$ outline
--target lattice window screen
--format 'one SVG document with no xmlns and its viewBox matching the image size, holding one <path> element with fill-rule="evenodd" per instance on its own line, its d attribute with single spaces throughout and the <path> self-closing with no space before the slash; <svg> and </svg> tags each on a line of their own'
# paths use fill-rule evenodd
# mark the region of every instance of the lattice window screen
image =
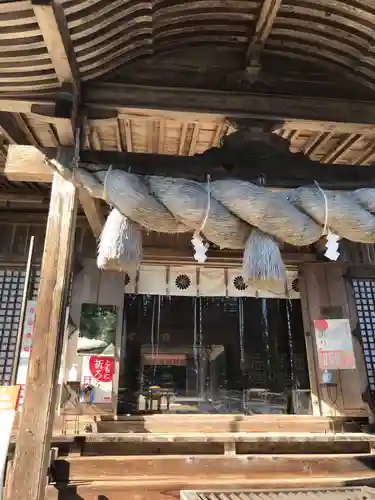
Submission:
<svg viewBox="0 0 375 500">
<path fill-rule="evenodd" d="M 23 292 L 25 284 L 25 271 L 18 269 L 0 269 L 0 385 L 9 385 L 11 381 L 11 375 L 14 358 L 17 335 L 21 309 Z M 34 270 L 31 277 L 32 299 L 36 300 L 40 279 L 40 270 Z"/>
<path fill-rule="evenodd" d="M 353 283 L 355 299 L 363 346 L 370 389 L 371 392 L 375 392 L 375 280 L 354 279 Z"/>
</svg>

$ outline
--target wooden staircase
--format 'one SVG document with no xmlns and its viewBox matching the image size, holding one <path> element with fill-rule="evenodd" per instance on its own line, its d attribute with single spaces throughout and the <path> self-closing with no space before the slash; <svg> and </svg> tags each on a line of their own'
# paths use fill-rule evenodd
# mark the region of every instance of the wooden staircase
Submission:
<svg viewBox="0 0 375 500">
<path fill-rule="evenodd" d="M 329 488 L 366 485 L 372 487 L 375 483 L 375 436 L 362 433 L 335 433 L 328 430 L 321 431 L 322 419 L 316 427 L 309 425 L 315 432 L 291 432 L 287 418 L 277 432 L 217 432 L 219 419 L 215 422 L 210 417 L 214 430 L 210 432 L 197 431 L 190 422 L 185 432 L 176 432 L 173 418 L 168 432 L 148 432 L 144 429 L 152 424 L 146 423 L 143 427 L 143 432 L 131 432 L 128 427 L 124 427 L 126 420 L 105 423 L 108 432 L 56 438 L 56 458 L 51 465 L 50 482 L 47 488 L 46 500 L 82 499 L 87 500 L 166 500 L 179 499 L 180 490 L 223 490 Z M 156 418 L 152 425 L 154 429 L 161 427 Z M 262 425 L 271 424 L 273 420 L 265 418 Z M 114 430 L 124 429 L 124 432 L 109 432 Z M 253 421 L 254 428 L 261 424 Z M 248 425 L 245 418 L 242 425 Z"/>
</svg>

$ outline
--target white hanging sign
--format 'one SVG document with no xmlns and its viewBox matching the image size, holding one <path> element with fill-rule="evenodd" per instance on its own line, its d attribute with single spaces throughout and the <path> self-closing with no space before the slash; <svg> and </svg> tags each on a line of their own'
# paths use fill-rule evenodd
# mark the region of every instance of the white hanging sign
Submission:
<svg viewBox="0 0 375 500">
<path fill-rule="evenodd" d="M 316 338 L 316 344 L 318 352 L 319 366 L 321 370 L 334 370 L 355 369 L 355 358 L 350 324 L 348 319 L 322 319 L 320 320 L 315 320 L 314 323 Z"/>
</svg>

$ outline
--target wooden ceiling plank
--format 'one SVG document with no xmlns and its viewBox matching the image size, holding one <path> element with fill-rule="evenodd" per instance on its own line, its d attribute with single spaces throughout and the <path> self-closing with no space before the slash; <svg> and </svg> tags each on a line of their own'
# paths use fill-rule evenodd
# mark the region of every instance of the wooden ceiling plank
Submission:
<svg viewBox="0 0 375 500">
<path fill-rule="evenodd" d="M 250 39 L 247 49 L 246 58 L 246 66 L 249 67 L 259 65 L 259 60 L 260 54 L 272 30 L 273 25 L 279 10 L 281 6 L 282 0 L 264 0 L 261 4 L 261 9 L 253 34 Z"/>
<path fill-rule="evenodd" d="M 103 149 L 102 148 L 101 141 L 98 132 L 97 127 L 91 127 L 90 130 L 90 138 L 91 138 L 90 142 L 93 146 L 93 150 L 94 149 L 99 151 Z"/>
<path fill-rule="evenodd" d="M 190 156 L 195 155 L 198 138 L 200 131 L 200 125 L 199 123 L 195 123 L 194 125 L 193 132 L 190 143 L 188 155 Z"/>
<path fill-rule="evenodd" d="M 142 128 L 144 129 L 146 137 L 147 143 L 147 150 L 150 154 L 155 152 L 155 122 L 153 121 L 148 121 L 146 122 L 142 122 Z"/>
<path fill-rule="evenodd" d="M 360 134 L 352 133 L 354 134 L 349 134 L 346 138 L 342 139 L 332 150 L 327 152 L 320 160 L 321 163 L 337 163 L 357 142 L 364 137 Z"/>
<path fill-rule="evenodd" d="M 24 114 L 16 114 L 15 113 L 14 118 L 18 126 L 22 131 L 27 139 L 27 143 L 39 147 L 41 144 L 39 139 L 29 124 L 27 118 L 22 115 Z"/>
<path fill-rule="evenodd" d="M 374 125 L 355 123 L 324 122 L 316 120 L 312 121 L 304 120 L 288 120 L 283 123 L 283 129 L 288 130 L 294 130 L 299 129 L 302 134 L 308 132 L 326 132 L 333 131 L 340 134 L 347 134 L 356 133 L 364 135 L 375 134 L 375 129 Z"/>
<path fill-rule="evenodd" d="M 282 128 L 279 133 L 279 134 L 282 138 L 287 139 L 293 134 L 293 131 L 291 130 L 286 129 Z"/>
<path fill-rule="evenodd" d="M 314 148 L 319 141 L 321 140 L 324 135 L 325 132 L 314 132 L 316 133 L 312 134 L 306 142 L 301 149 L 301 152 L 306 155 L 310 154 L 310 153 Z"/>
<path fill-rule="evenodd" d="M 303 148 L 302 152 L 307 155 L 312 156 L 316 155 L 317 151 L 320 147 L 323 147 L 333 136 L 333 132 L 324 132 L 314 135 L 311 139 L 311 141 L 307 141 L 307 145 Z"/>
<path fill-rule="evenodd" d="M 125 130 L 126 144 L 126 148 L 127 152 L 133 152 L 132 133 L 131 121 L 129 119 L 125 119 L 124 122 Z"/>
<path fill-rule="evenodd" d="M 353 162 L 353 164 L 358 165 L 365 165 L 375 154 L 375 142 L 371 141 L 369 145 L 363 150 Z"/>
<path fill-rule="evenodd" d="M 181 129 L 180 141 L 179 144 L 178 155 L 183 155 L 184 148 L 186 140 L 189 122 L 183 122 Z"/>
<path fill-rule="evenodd" d="M 116 120 L 115 126 L 116 140 L 117 150 L 121 152 L 124 151 L 124 150 L 122 142 L 121 128 L 120 125 L 119 120 Z"/>
<path fill-rule="evenodd" d="M 158 143 L 158 152 L 159 154 L 163 154 L 164 150 L 165 130 L 165 121 L 166 120 L 162 119 L 160 121 L 159 119 L 159 124 Z"/>
<path fill-rule="evenodd" d="M 319 140 L 314 144 L 314 147 L 310 148 L 309 153 L 310 158 L 315 159 L 317 159 L 316 156 L 319 149 L 322 148 L 333 138 L 334 134 L 333 132 L 326 132 L 321 135 L 321 136 Z"/>
<path fill-rule="evenodd" d="M 219 147 L 220 145 L 221 138 L 223 137 L 226 124 L 225 123 L 217 125 L 215 131 L 211 145 L 211 147 Z"/>
<path fill-rule="evenodd" d="M 297 130 L 292 131 L 291 135 L 289 136 L 289 140 L 292 145 L 293 141 L 297 140 L 300 134 L 300 130 L 297 129 Z"/>
</svg>

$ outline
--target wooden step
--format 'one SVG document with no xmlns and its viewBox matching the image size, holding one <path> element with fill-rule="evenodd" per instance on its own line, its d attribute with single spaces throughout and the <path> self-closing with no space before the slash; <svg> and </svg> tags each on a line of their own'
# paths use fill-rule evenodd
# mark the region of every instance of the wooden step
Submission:
<svg viewBox="0 0 375 500">
<path fill-rule="evenodd" d="M 236 480 L 256 480 L 270 478 L 279 479 L 292 478 L 304 478 L 353 475 L 368 477 L 375 477 L 375 455 L 287 455 L 235 455 L 231 456 L 215 455 L 205 455 L 183 456 L 179 455 L 113 456 L 96 456 L 68 457 L 64 459 L 58 459 L 53 463 L 52 476 L 56 482 L 106 480 L 140 479 L 178 478 L 182 476 L 193 478 L 209 479 L 213 480 L 218 477 Z"/>
<path fill-rule="evenodd" d="M 213 491 L 233 489 L 234 485 L 236 490 L 263 489 L 263 490 L 276 489 L 335 488 L 375 484 L 371 480 L 362 476 L 350 475 L 344 478 L 330 477 L 308 478 L 292 478 L 243 479 L 234 481 L 230 479 L 203 480 L 198 477 L 193 478 L 189 477 L 172 478 L 156 480 L 142 479 L 142 481 L 136 480 L 108 481 L 95 481 L 83 483 L 74 483 L 67 485 L 48 485 L 45 500 L 131 500 L 180 500 L 180 490 L 200 490 Z M 362 500 L 371 500 L 370 496 L 364 496 Z"/>
<path fill-rule="evenodd" d="M 59 449 L 60 455 L 67 456 L 71 454 L 88 455 L 167 455 L 224 454 L 231 450 L 239 454 L 339 454 L 369 454 L 375 445 L 375 435 L 360 433 L 284 433 L 210 433 L 162 434 L 132 433 L 100 434 L 96 433 L 72 436 L 53 436 L 53 446 Z"/>
<path fill-rule="evenodd" d="M 103 419 L 97 423 L 97 432 L 102 433 L 127 433 L 131 432 L 142 433 L 175 433 L 179 432 L 190 433 L 197 433 L 254 432 L 300 432 L 319 433 L 330 432 L 335 429 L 340 429 L 341 424 L 344 425 L 341 421 L 323 417 L 284 415 L 267 415 L 255 416 L 233 415 L 169 415 L 165 414 L 140 417 L 133 416 L 125 417 L 119 417 L 115 420 L 111 419 Z"/>
<path fill-rule="evenodd" d="M 250 433 L 244 432 L 196 433 L 95 433 L 90 433 L 75 435 L 54 435 L 52 440 L 55 444 L 72 442 L 76 440 L 83 440 L 87 443 L 98 443 L 102 442 L 115 443 L 170 443 L 174 442 L 185 443 L 185 442 L 208 443 L 212 442 L 219 443 L 230 441 L 235 441 L 239 443 L 272 442 L 288 443 L 292 441 L 298 443 L 304 443 L 325 442 L 331 444 L 337 442 L 351 443 L 354 442 L 371 442 L 375 443 L 375 434 L 371 434 L 362 432 L 350 433 L 336 433 L 284 432 L 268 432 Z"/>
</svg>

